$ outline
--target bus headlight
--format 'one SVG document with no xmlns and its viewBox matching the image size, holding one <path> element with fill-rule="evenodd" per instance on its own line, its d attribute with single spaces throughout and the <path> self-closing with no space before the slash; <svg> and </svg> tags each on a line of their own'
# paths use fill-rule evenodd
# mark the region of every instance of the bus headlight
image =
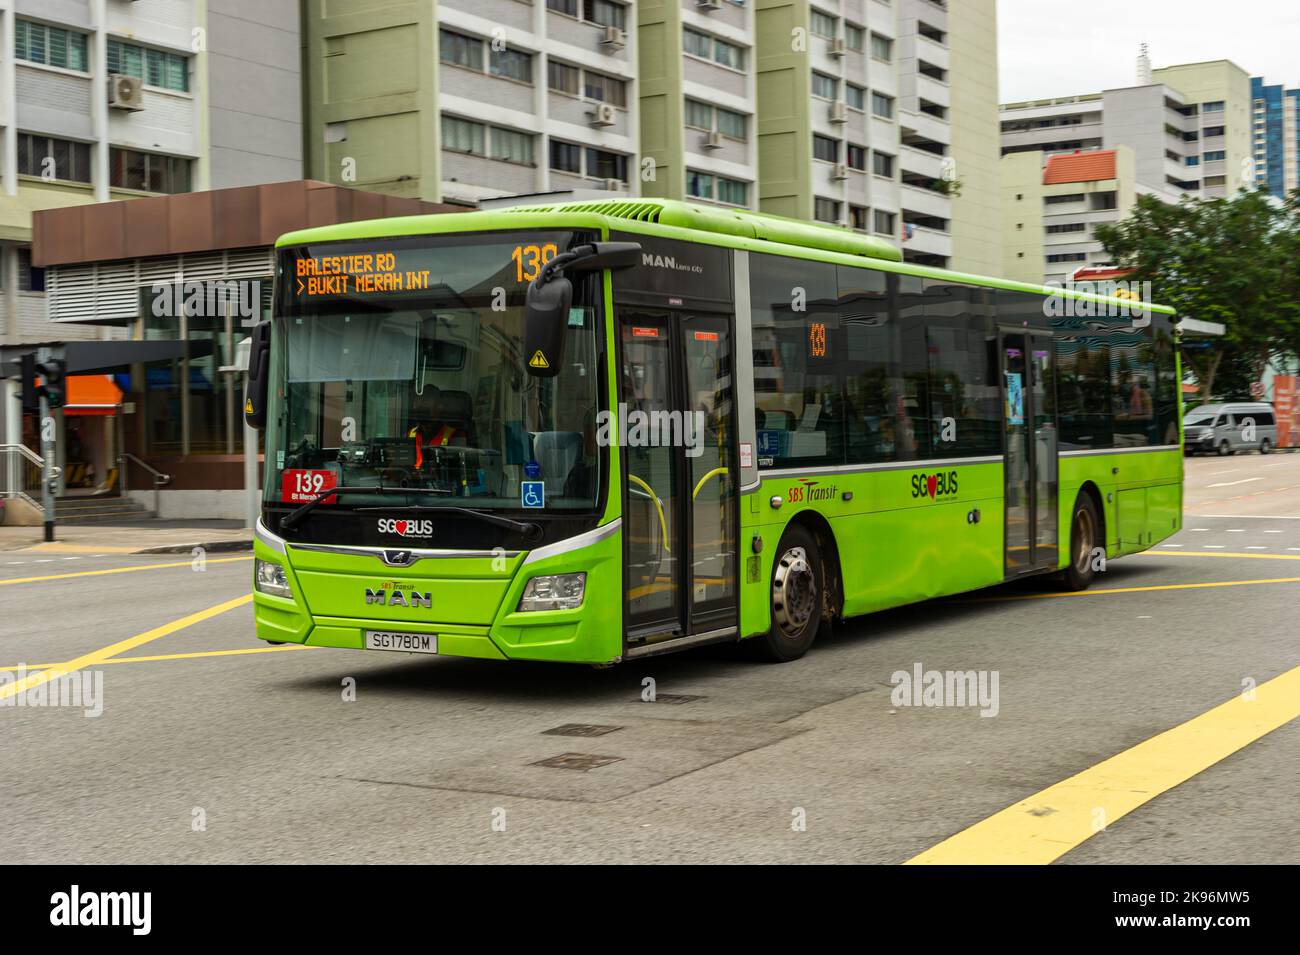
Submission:
<svg viewBox="0 0 1300 955">
<path fill-rule="evenodd" d="M 291 599 L 291 592 L 283 566 L 279 564 L 259 559 L 255 559 L 255 589 L 263 593 Z"/>
<path fill-rule="evenodd" d="M 516 609 L 521 612 L 528 611 L 574 609 L 582 605 L 585 589 L 586 572 L 533 577 L 527 584 Z"/>
</svg>

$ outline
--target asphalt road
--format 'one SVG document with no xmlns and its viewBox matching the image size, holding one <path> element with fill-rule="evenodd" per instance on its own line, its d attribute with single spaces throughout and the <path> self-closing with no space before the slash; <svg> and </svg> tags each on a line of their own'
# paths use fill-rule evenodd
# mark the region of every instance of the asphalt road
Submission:
<svg viewBox="0 0 1300 955">
<path fill-rule="evenodd" d="M 184 556 L 63 555 L 22 551 L 0 553 L 0 667 L 80 661 L 82 675 L 102 676 L 101 715 L 88 718 L 80 706 L 0 707 L 0 841 L 7 862 L 904 862 L 1022 803 L 1029 808 L 984 838 L 1000 845 L 1051 841 L 1044 827 L 1067 811 L 1050 788 L 1077 774 L 1084 806 L 1091 786 L 1162 794 L 1051 852 L 1063 863 L 1295 863 L 1300 857 L 1295 815 L 1300 777 L 1297 722 L 1264 732 L 1213 766 L 1194 768 L 1199 742 L 1167 743 L 1169 759 L 1148 759 L 1134 748 L 1154 740 L 1300 664 L 1294 609 L 1300 590 L 1300 454 L 1190 459 L 1184 532 L 1151 553 L 1112 562 L 1089 596 L 1055 596 L 1041 585 L 1003 588 L 855 620 L 799 662 L 778 666 L 749 663 L 719 650 L 638 662 L 604 670 L 311 649 L 268 649 L 254 639 L 247 602 L 168 632 L 166 625 L 246 595 L 251 570 L 247 555 L 214 554 L 200 567 Z M 997 672 L 996 715 L 980 716 L 981 706 L 898 706 L 891 700 L 893 673 L 921 669 Z M 535 764 L 567 752 L 614 758 L 588 771 Z M 582 737 L 548 733 L 568 723 L 617 729 Z M 1145 774 L 1170 764 L 1176 784 L 1155 783 Z M 1109 776 L 1097 764 L 1138 753 Z M 655 680 L 657 702 L 642 701 L 645 679 Z"/>
</svg>

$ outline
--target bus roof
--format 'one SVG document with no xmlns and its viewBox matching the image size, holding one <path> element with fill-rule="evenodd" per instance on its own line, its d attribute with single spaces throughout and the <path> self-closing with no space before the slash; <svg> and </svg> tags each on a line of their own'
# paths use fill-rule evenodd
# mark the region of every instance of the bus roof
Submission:
<svg viewBox="0 0 1300 955">
<path fill-rule="evenodd" d="M 310 243 L 482 231 L 569 227 L 641 233 L 756 251 L 777 252 L 793 256 L 853 265 L 869 264 L 884 271 L 959 282 L 993 288 L 1147 308 L 1171 316 L 1175 309 L 1153 303 L 960 272 L 903 262 L 902 252 L 882 239 L 841 228 L 752 211 L 655 198 L 614 198 L 591 201 L 574 201 L 483 210 L 356 221 L 294 231 L 278 238 L 276 248 Z"/>
</svg>

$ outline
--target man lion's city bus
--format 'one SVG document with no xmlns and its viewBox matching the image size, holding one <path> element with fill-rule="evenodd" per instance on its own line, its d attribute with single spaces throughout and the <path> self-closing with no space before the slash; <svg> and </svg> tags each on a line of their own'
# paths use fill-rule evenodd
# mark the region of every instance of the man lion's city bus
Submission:
<svg viewBox="0 0 1300 955">
<path fill-rule="evenodd" d="M 253 331 L 246 417 L 265 432 L 264 506 L 254 542 L 256 635 L 267 642 L 487 658 L 608 664 L 709 643 L 738 642 L 770 660 L 795 660 L 838 620 L 1035 575 L 1055 575 L 1063 589 L 1085 589 L 1107 559 L 1143 550 L 1181 528 L 1182 470 L 1176 321 L 1167 307 L 912 266 L 881 239 L 772 216 L 663 200 L 611 200 L 348 223 L 292 233 L 279 239 L 274 317 Z"/>
</svg>

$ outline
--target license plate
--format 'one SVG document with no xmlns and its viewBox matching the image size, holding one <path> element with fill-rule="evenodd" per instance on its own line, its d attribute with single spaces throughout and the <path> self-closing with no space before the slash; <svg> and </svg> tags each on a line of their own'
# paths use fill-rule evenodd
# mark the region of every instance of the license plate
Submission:
<svg viewBox="0 0 1300 955">
<path fill-rule="evenodd" d="M 365 635 L 365 649 L 432 654 L 437 654 L 437 636 L 432 634 L 406 633 L 398 632 L 366 630 Z"/>
</svg>

